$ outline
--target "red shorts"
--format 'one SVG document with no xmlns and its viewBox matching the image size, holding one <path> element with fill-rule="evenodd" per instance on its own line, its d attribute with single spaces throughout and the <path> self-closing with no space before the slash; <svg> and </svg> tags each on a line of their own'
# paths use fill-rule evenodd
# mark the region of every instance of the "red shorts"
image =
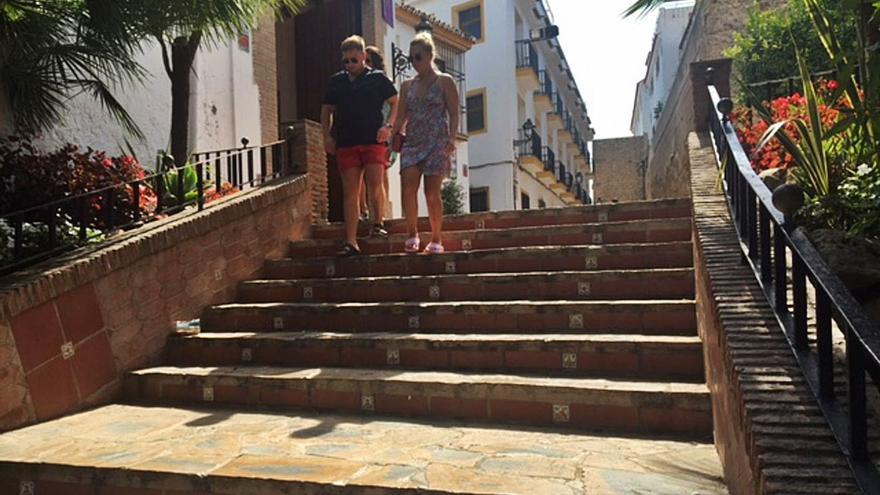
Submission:
<svg viewBox="0 0 880 495">
<path fill-rule="evenodd" d="M 364 167 L 368 165 L 380 165 L 384 168 L 388 162 L 388 147 L 383 144 L 376 144 L 374 145 L 359 145 L 337 149 L 337 165 L 340 170 L 359 167 Z"/>
</svg>

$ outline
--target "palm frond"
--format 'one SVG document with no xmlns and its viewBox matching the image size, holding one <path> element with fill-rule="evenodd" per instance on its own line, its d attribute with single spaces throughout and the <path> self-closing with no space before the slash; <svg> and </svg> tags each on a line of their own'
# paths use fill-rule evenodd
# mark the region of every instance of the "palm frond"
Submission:
<svg viewBox="0 0 880 495">
<path fill-rule="evenodd" d="M 629 17 L 636 14 L 642 16 L 646 15 L 664 3 L 672 0 L 637 0 L 625 10 L 622 15 L 625 17 Z"/>
</svg>

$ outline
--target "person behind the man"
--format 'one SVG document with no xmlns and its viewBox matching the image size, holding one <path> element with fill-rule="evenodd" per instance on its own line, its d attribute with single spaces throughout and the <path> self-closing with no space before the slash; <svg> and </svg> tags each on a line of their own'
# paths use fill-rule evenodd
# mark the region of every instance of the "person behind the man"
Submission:
<svg viewBox="0 0 880 495">
<path fill-rule="evenodd" d="M 359 195 L 363 177 L 370 193 L 371 209 L 376 213 L 371 230 L 371 236 L 388 236 L 383 224 L 382 212 L 386 200 L 382 182 L 388 157 L 387 145 L 397 112 L 397 92 L 390 80 L 381 72 L 366 67 L 365 41 L 359 36 L 351 36 L 343 41 L 341 46 L 343 70 L 331 76 L 323 101 L 321 118 L 324 134 L 325 149 L 330 154 L 335 154 L 343 185 L 345 233 L 345 241 L 337 254 L 341 256 L 351 256 L 361 253 L 357 241 L 357 227 L 360 214 Z M 384 121 L 382 109 L 386 102 L 391 105 L 388 121 Z M 335 127 L 335 138 L 330 132 Z"/>
</svg>

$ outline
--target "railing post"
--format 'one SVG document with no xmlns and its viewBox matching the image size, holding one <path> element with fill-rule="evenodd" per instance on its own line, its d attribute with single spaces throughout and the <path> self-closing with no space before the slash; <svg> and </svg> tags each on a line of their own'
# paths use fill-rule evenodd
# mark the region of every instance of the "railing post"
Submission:
<svg viewBox="0 0 880 495">
<path fill-rule="evenodd" d="M 775 304 L 776 311 L 781 314 L 788 311 L 787 302 L 787 260 L 785 236 L 782 226 L 774 223 L 774 234 L 773 238 L 774 248 L 774 282 Z"/>
<path fill-rule="evenodd" d="M 23 254 L 23 223 L 21 217 L 16 217 L 14 224 L 14 245 L 13 252 L 14 260 L 18 260 L 22 258 Z"/>
<path fill-rule="evenodd" d="M 866 404 L 865 357 L 858 338 L 851 334 L 846 337 L 846 346 L 848 381 L 848 403 L 850 428 L 849 433 L 850 454 L 855 460 L 862 461 L 868 460 L 867 435 L 867 409 Z"/>
<path fill-rule="evenodd" d="M 765 283 L 770 282 L 773 278 L 771 258 L 771 233 L 770 229 L 771 225 L 769 214 L 764 205 L 760 203 L 759 208 L 760 236 L 760 258 L 761 278 Z"/>
<path fill-rule="evenodd" d="M 204 197 L 204 177 L 203 179 L 204 164 L 198 161 L 195 166 L 196 166 L 197 190 L 197 206 L 199 211 L 203 210 L 205 202 Z"/>
<path fill-rule="evenodd" d="M 816 291 L 816 307 L 815 314 L 816 322 L 819 381 L 820 396 L 825 399 L 834 399 L 834 374 L 831 314 L 831 306 L 829 297 L 820 286 Z"/>
<path fill-rule="evenodd" d="M 804 262 L 799 256 L 795 255 L 793 266 L 793 295 L 794 309 L 793 313 L 794 323 L 794 339 L 795 345 L 798 350 L 808 350 L 807 305 L 806 282 L 806 273 Z"/>
</svg>

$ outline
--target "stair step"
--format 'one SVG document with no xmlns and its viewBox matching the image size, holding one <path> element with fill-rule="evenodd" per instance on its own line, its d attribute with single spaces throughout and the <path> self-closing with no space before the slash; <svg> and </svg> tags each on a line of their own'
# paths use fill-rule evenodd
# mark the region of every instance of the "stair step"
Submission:
<svg viewBox="0 0 880 495">
<path fill-rule="evenodd" d="M 443 243 L 447 250 L 456 251 L 510 247 L 558 245 L 603 244 L 685 241 L 691 240 L 691 218 L 675 218 L 671 219 L 656 219 L 571 225 L 520 227 L 444 232 Z M 340 238 L 330 239 L 310 239 L 291 242 L 289 250 L 290 257 L 316 257 L 333 255 L 339 247 Z M 359 242 L 363 254 L 375 254 L 402 253 L 407 234 L 393 234 L 386 238 L 367 238 Z M 429 235 L 422 232 L 426 242 Z"/>
<path fill-rule="evenodd" d="M 386 415 L 477 420 L 490 420 L 496 423 L 567 426 L 593 430 L 685 436 L 691 438 L 706 438 L 713 432 L 708 388 L 703 384 L 645 382 L 579 378 L 553 378 L 492 374 L 332 368 L 249 367 L 158 367 L 132 372 L 126 380 L 126 392 L 131 399 L 169 403 L 210 403 L 232 405 L 302 408 L 343 412 L 362 412 Z"/>
<path fill-rule="evenodd" d="M 623 438 L 568 430 L 515 429 L 447 422 L 415 422 L 363 416 L 301 413 L 291 414 L 230 408 L 178 407 L 155 407 L 112 405 L 0 435 L 0 493 L 16 495 L 21 493 L 78 495 L 291 494 L 422 494 L 443 495 L 504 493 L 514 495 L 564 495 L 650 492 L 657 495 L 703 494 L 725 495 L 720 462 L 711 442 L 695 443 L 660 439 Z M 35 488 L 30 492 L 21 491 L 21 481 Z"/>
<path fill-rule="evenodd" d="M 612 377 L 638 377 L 645 380 L 675 379 L 701 382 L 703 378 L 702 346 L 699 337 L 674 336 L 560 334 L 556 335 L 474 334 L 405 334 L 383 333 L 273 332 L 269 333 L 203 333 L 196 336 L 169 339 L 166 357 L 169 365 L 184 366 L 265 365 L 407 369 L 464 370 L 486 370 L 498 372 L 539 372 L 558 376 L 585 375 Z"/>
<path fill-rule="evenodd" d="M 329 329 L 336 331 L 391 331 L 439 333 L 569 333 L 626 333 L 696 335 L 695 304 L 690 300 L 620 300 L 616 301 L 512 301 L 389 303 L 248 303 L 216 305 L 203 310 L 201 321 L 201 331 L 309 331 Z"/>
<path fill-rule="evenodd" d="M 242 302 L 361 302 L 487 300 L 528 299 L 537 300 L 582 299 L 653 299 L 694 297 L 694 277 L 692 268 L 671 269 L 503 273 L 466 274 L 423 276 L 396 276 L 316 279 L 260 280 L 246 281 L 239 285 L 237 301 Z"/>
<path fill-rule="evenodd" d="M 349 258 L 327 257 L 307 259 L 290 258 L 266 262 L 265 277 L 276 279 L 406 275 L 423 275 L 489 273 L 506 273 L 528 271 L 600 270 L 692 267 L 692 246 L 691 241 L 647 244 L 610 244 L 598 246 L 538 246 L 450 252 L 439 255 L 415 255 L 399 253 L 382 255 L 360 256 Z"/>
<path fill-rule="evenodd" d="M 691 216 L 691 204 L 688 198 L 678 198 L 627 203 L 543 209 L 495 212 L 482 212 L 444 217 L 444 231 L 453 231 L 483 229 L 496 229 L 545 225 L 576 224 L 666 218 L 682 218 Z M 343 236 L 343 224 L 339 222 L 325 225 L 312 227 L 313 237 L 317 239 L 326 238 L 338 239 Z M 385 221 L 386 229 L 392 233 L 406 233 L 406 220 L 397 219 Z M 419 221 L 419 231 L 430 231 L 430 225 L 426 217 L 421 217 Z M 369 222 L 364 222 L 360 225 L 359 234 L 366 236 L 369 231 Z"/>
</svg>

